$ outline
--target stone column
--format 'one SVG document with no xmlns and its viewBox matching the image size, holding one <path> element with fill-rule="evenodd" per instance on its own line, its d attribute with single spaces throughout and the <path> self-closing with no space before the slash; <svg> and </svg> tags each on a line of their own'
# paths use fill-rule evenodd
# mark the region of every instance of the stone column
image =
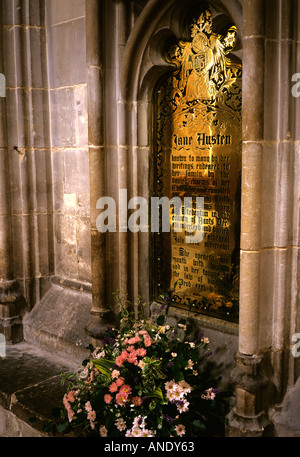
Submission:
<svg viewBox="0 0 300 457">
<path fill-rule="evenodd" d="M 269 424 L 263 412 L 263 392 L 268 384 L 268 380 L 261 372 L 261 366 L 263 359 L 259 346 L 259 309 L 261 237 L 261 198 L 262 160 L 264 129 L 264 76 L 265 58 L 264 54 L 265 42 L 265 3 L 260 0 L 245 0 L 243 4 L 244 27 L 243 48 L 243 139 L 242 166 L 242 199 L 241 232 L 240 283 L 239 351 L 236 357 L 236 367 L 232 374 L 232 380 L 235 385 L 236 405 L 229 415 L 229 423 L 227 432 L 229 436 L 261 436 Z"/>
<path fill-rule="evenodd" d="M 22 340 L 23 336 L 21 312 L 24 302 L 18 290 L 18 283 L 13 278 L 13 271 L 11 259 L 12 254 L 11 245 L 11 219 L 10 196 L 9 162 L 8 157 L 9 152 L 7 142 L 6 107 L 6 97 L 0 98 L 0 111 L 1 115 L 0 128 L 0 331 L 5 337 L 6 342 L 16 343 Z M 4 46 L 0 35 L 0 73 L 3 73 L 6 81 L 6 76 L 4 66 Z M 0 10 L 0 29 L 5 24 L 4 11 L 2 7 Z"/>
<path fill-rule="evenodd" d="M 11 240 L 10 236 L 11 226 L 10 208 L 9 201 L 9 172 L 7 156 L 7 149 L 0 146 L 0 333 L 4 334 L 6 341 L 14 343 L 21 341 L 23 337 L 21 311 L 23 304 L 22 298 L 18 292 L 18 284 L 13 278 L 11 260 Z M 0 128 L 4 127 L 2 121 Z M 4 105 L 4 99 L 0 103 Z"/>
<path fill-rule="evenodd" d="M 106 234 L 98 231 L 96 225 L 96 220 L 100 210 L 96 210 L 96 205 L 99 198 L 106 195 L 106 175 L 105 170 L 106 166 L 104 140 L 103 117 L 103 99 L 104 95 L 103 80 L 103 35 L 102 31 L 103 11 L 103 3 L 96 0 L 86 0 L 86 34 L 87 70 L 88 102 L 88 131 L 89 153 L 90 181 L 90 203 L 91 225 L 91 259 L 92 281 L 92 298 L 91 319 L 86 329 L 87 334 L 91 337 L 92 343 L 96 346 L 100 344 L 99 340 L 103 331 L 109 324 L 113 317 L 111 311 L 108 307 L 107 296 L 107 276 L 106 253 Z"/>
</svg>

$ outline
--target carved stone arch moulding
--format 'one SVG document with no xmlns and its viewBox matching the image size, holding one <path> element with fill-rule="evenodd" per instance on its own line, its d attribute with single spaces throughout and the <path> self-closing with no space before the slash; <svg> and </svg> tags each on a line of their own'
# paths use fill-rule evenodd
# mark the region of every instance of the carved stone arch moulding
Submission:
<svg viewBox="0 0 300 457">
<path fill-rule="evenodd" d="M 230 24 L 234 24 L 237 29 L 237 43 L 233 53 L 241 59 L 241 45 L 243 25 L 242 20 L 242 8 L 239 0 L 215 0 L 211 1 L 195 0 L 188 0 L 184 2 L 176 0 L 167 0 L 163 2 L 159 0 L 149 0 L 136 22 L 132 30 L 124 50 L 121 84 L 121 94 L 123 101 L 151 101 L 153 87 L 161 75 L 167 72 L 170 65 L 165 61 L 164 51 L 169 41 L 173 40 L 187 40 L 190 34 L 189 26 L 192 20 L 199 12 L 207 7 L 211 9 L 214 21 L 220 33 Z"/>
<path fill-rule="evenodd" d="M 197 0 L 187 0 L 184 5 L 180 0 L 167 0 L 163 2 L 156 0 L 150 0 L 140 14 L 128 38 L 124 48 L 120 77 L 119 107 L 123 106 L 123 112 L 122 117 L 124 121 L 121 126 L 125 134 L 120 133 L 120 137 L 126 137 L 126 143 L 128 147 L 127 164 L 123 181 L 128 183 L 128 197 L 141 196 L 148 200 L 153 194 L 154 171 L 153 131 L 155 111 L 154 106 L 154 96 L 157 83 L 174 70 L 175 65 L 166 58 L 166 52 L 169 48 L 171 43 L 189 39 L 191 21 L 199 11 L 209 6 L 218 27 L 218 33 L 223 34 L 232 24 L 236 25 L 238 39 L 233 53 L 236 59 L 240 59 L 241 47 L 242 13 L 239 1 L 221 1 L 205 2 Z M 155 281 L 153 277 L 154 268 L 152 262 L 153 254 L 152 233 L 149 225 L 147 233 L 127 233 L 126 252 L 122 254 L 124 269 L 120 288 L 127 288 L 128 295 L 133 301 L 140 294 L 147 302 L 151 302 L 154 297 L 153 285 Z M 126 180 L 129 174 L 137 176 Z"/>
<path fill-rule="evenodd" d="M 140 15 L 127 41 L 124 54 L 121 92 L 124 104 L 128 107 L 127 124 L 126 130 L 131 134 L 131 144 L 135 144 L 140 153 L 136 158 L 136 170 L 147 150 L 149 167 L 148 176 L 144 176 L 144 189 L 147 195 L 138 193 L 147 197 L 158 194 L 152 183 L 157 182 L 156 153 L 155 123 L 156 109 L 156 94 L 157 84 L 173 72 L 177 63 L 169 57 L 172 44 L 181 42 L 190 43 L 192 39 L 191 34 L 191 28 L 194 19 L 199 17 L 201 11 L 211 10 L 213 21 L 219 35 L 223 40 L 229 37 L 231 28 L 235 25 L 234 34 L 235 47 L 229 44 L 222 56 L 216 57 L 215 71 L 219 67 L 226 66 L 225 61 L 232 58 L 238 63 L 236 69 L 238 69 L 241 51 L 241 36 L 242 12 L 239 2 L 223 2 L 219 1 L 207 2 L 191 0 L 184 3 L 170 0 L 163 3 L 150 0 Z M 149 262 L 155 248 L 148 238 L 148 244 L 151 254 L 139 252 L 136 257 L 138 262 L 148 266 L 148 278 L 152 279 L 147 281 L 150 299 L 155 298 L 156 291 L 150 289 L 157 281 L 152 274 L 155 269 Z M 142 292 L 132 278 L 132 290 L 136 291 L 133 295 Z M 219 52 L 227 46 L 219 41 L 220 45 L 219 49 L 215 46 L 213 52 Z M 139 192 L 139 184 L 135 189 L 131 188 L 131 193 Z M 137 270 L 132 263 L 129 269 Z M 135 235 L 128 235 L 134 239 Z M 137 106 L 133 111 L 132 106 Z M 236 193 L 236 188 L 231 190 Z M 228 107 L 229 111 L 233 107 Z"/>
</svg>

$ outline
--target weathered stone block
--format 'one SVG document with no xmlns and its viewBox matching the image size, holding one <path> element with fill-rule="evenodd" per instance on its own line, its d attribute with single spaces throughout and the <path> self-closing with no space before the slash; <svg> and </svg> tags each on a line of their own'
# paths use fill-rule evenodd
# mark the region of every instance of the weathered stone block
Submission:
<svg viewBox="0 0 300 457">
<path fill-rule="evenodd" d="M 31 93 L 31 97 L 33 109 L 32 112 L 33 116 L 32 117 L 31 134 L 32 136 L 31 143 L 33 147 L 38 148 L 50 147 L 50 126 L 49 103 L 49 98 L 48 91 L 44 89 L 32 89 Z"/>
<path fill-rule="evenodd" d="M 264 35 L 265 31 L 265 2 L 261 2 L 260 0 L 244 0 L 243 2 L 244 32 L 244 36 L 247 37 L 260 36 Z"/>
<path fill-rule="evenodd" d="M 49 27 L 48 31 L 48 43 L 49 59 L 52 63 L 49 69 L 49 80 L 51 88 L 66 86 L 70 86 L 86 82 L 86 57 L 85 34 L 85 19 L 83 18 Z M 72 64 L 76 58 L 76 65 Z"/>
<path fill-rule="evenodd" d="M 73 278 L 77 278 L 78 267 L 77 258 L 77 238 L 76 227 L 77 223 L 76 216 L 64 215 L 57 214 L 54 216 L 55 230 L 55 241 L 56 263 L 56 270 L 57 274 L 67 277 Z"/>
<path fill-rule="evenodd" d="M 85 15 L 85 2 L 82 0 L 65 0 L 62 4 L 60 0 L 52 0 L 46 3 L 47 19 L 47 25 L 51 25 L 60 23 L 72 20 L 81 17 Z"/>
<path fill-rule="evenodd" d="M 64 151 L 58 150 L 51 150 L 52 176 L 53 200 L 53 209 L 55 212 L 64 210 L 64 201 L 63 197 L 64 193 Z"/>
<path fill-rule="evenodd" d="M 244 143 L 243 146 L 242 169 L 241 208 L 241 240 L 240 247 L 244 250 L 259 250 L 261 243 L 261 231 L 260 227 L 261 209 L 261 189 L 262 177 L 261 173 L 262 153 L 262 147 L 260 143 Z"/>
<path fill-rule="evenodd" d="M 90 319 L 91 295 L 78 283 L 71 287 L 65 285 L 63 278 L 58 284 L 52 284 L 52 286 L 39 303 L 24 318 L 24 336 L 26 341 L 34 344 L 38 343 L 39 347 L 44 348 L 55 354 L 65 356 L 76 362 L 82 361 L 87 356 L 88 352 L 86 349 L 90 341 L 85 333 L 84 328 Z"/>
<path fill-rule="evenodd" d="M 26 96 L 23 89 L 7 89 L 6 94 L 7 118 L 6 116 L 7 128 L 7 143 L 8 147 L 12 148 L 17 147 L 20 149 L 28 145 L 26 141 L 26 133 L 25 133 L 27 122 L 25 111 L 25 98 Z"/>
<path fill-rule="evenodd" d="M 264 43 L 264 39 L 263 37 L 245 39 L 243 45 L 243 110 L 242 114 L 243 120 L 243 140 L 248 141 L 258 141 L 263 139 L 263 131 L 264 127 L 262 122 L 264 110 Z"/>
<path fill-rule="evenodd" d="M 64 153 L 64 188 L 65 194 L 75 194 L 76 198 L 75 205 L 76 214 L 78 211 L 84 215 L 88 213 L 89 201 L 90 198 L 89 193 L 89 156 L 88 149 L 79 149 L 75 150 L 71 149 L 66 149 Z M 80 200 L 80 206 L 78 205 Z"/>
<path fill-rule="evenodd" d="M 30 28 L 30 48 L 31 62 L 30 60 L 31 68 L 31 83 L 32 87 L 37 88 L 42 88 L 46 89 L 48 85 L 47 64 L 47 57 L 46 38 L 45 29 L 37 28 Z M 39 59 L 35 58 L 39 55 Z"/>
<path fill-rule="evenodd" d="M 50 91 L 51 121 L 51 133 L 52 147 L 57 147 L 76 146 L 76 115 L 77 109 L 74 97 L 74 89 L 69 87 Z"/>
</svg>

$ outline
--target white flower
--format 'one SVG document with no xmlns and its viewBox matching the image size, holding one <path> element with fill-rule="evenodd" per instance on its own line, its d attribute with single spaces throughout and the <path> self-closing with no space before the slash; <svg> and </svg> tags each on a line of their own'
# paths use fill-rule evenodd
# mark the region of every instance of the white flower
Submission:
<svg viewBox="0 0 300 457">
<path fill-rule="evenodd" d="M 176 385 L 172 393 L 173 400 L 174 399 L 180 400 L 184 397 L 185 393 L 183 389 L 178 385 Z"/>
<path fill-rule="evenodd" d="M 186 401 L 184 401 L 184 404 L 180 406 L 178 405 L 177 404 L 177 408 L 180 413 L 186 412 L 190 409 L 188 407 L 190 403 Z"/>
<path fill-rule="evenodd" d="M 176 430 L 177 435 L 181 436 L 185 434 L 185 426 L 181 424 L 177 425 L 175 428 L 175 432 Z"/>
<path fill-rule="evenodd" d="M 142 437 L 153 437 L 154 435 L 154 433 L 150 430 L 145 429 L 141 430 L 141 431 L 139 436 Z"/>
<path fill-rule="evenodd" d="M 113 370 L 112 373 L 112 378 L 118 378 L 120 374 L 121 373 L 117 370 Z"/>
<path fill-rule="evenodd" d="M 133 428 L 132 428 L 131 432 L 131 436 L 134 437 L 138 437 L 142 436 L 141 433 L 142 431 L 139 429 L 141 428 L 135 427 Z"/>
<path fill-rule="evenodd" d="M 176 324 L 179 325 L 177 326 L 184 329 L 185 332 L 187 328 L 187 326 L 185 325 L 180 323 Z"/>
<path fill-rule="evenodd" d="M 191 386 L 184 380 L 183 380 L 179 381 L 180 388 L 181 387 L 184 391 L 186 393 L 190 393 L 191 391 Z"/>
<path fill-rule="evenodd" d="M 190 359 L 188 360 L 188 364 L 186 368 L 187 369 L 193 369 L 194 362 Z"/>
<path fill-rule="evenodd" d="M 138 364 L 138 365 L 142 370 L 144 368 L 145 364 L 141 359 Z"/>
<path fill-rule="evenodd" d="M 120 418 L 116 420 L 115 423 L 116 426 L 119 431 L 122 431 L 126 429 L 126 423 L 123 418 Z"/>
<path fill-rule="evenodd" d="M 213 388 L 210 388 L 206 390 L 206 395 L 204 394 L 201 395 L 201 398 L 207 400 L 212 400 L 214 399 L 216 394 L 215 393 L 213 390 Z"/>
<path fill-rule="evenodd" d="M 145 427 L 146 424 L 145 419 L 148 417 L 146 416 L 143 417 L 143 416 L 140 415 L 135 418 L 134 419 L 133 424 L 133 428 L 138 427 L 142 428 Z"/>
<path fill-rule="evenodd" d="M 100 359 L 99 358 L 105 357 L 105 352 L 103 349 L 101 352 L 97 352 L 101 349 L 98 348 L 93 352 L 92 356 L 96 359 Z"/>
<path fill-rule="evenodd" d="M 167 391 L 173 391 L 175 385 L 176 385 L 174 380 L 170 380 L 172 381 L 168 381 L 165 383 L 165 387 Z"/>
</svg>

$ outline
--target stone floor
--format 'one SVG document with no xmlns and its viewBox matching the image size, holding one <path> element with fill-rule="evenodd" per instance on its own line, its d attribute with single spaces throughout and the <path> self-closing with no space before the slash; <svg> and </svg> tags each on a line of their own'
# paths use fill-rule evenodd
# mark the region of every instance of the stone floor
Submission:
<svg viewBox="0 0 300 457">
<path fill-rule="evenodd" d="M 52 409 L 62 405 L 62 400 L 66 387 L 61 385 L 61 373 L 78 371 L 79 366 L 74 361 L 68 361 L 25 342 L 14 345 L 7 345 L 6 350 L 6 356 L 0 359 L 0 437 L 27 437 L 50 436 L 43 432 L 44 425 L 49 420 L 55 420 L 51 413 Z"/>
</svg>

